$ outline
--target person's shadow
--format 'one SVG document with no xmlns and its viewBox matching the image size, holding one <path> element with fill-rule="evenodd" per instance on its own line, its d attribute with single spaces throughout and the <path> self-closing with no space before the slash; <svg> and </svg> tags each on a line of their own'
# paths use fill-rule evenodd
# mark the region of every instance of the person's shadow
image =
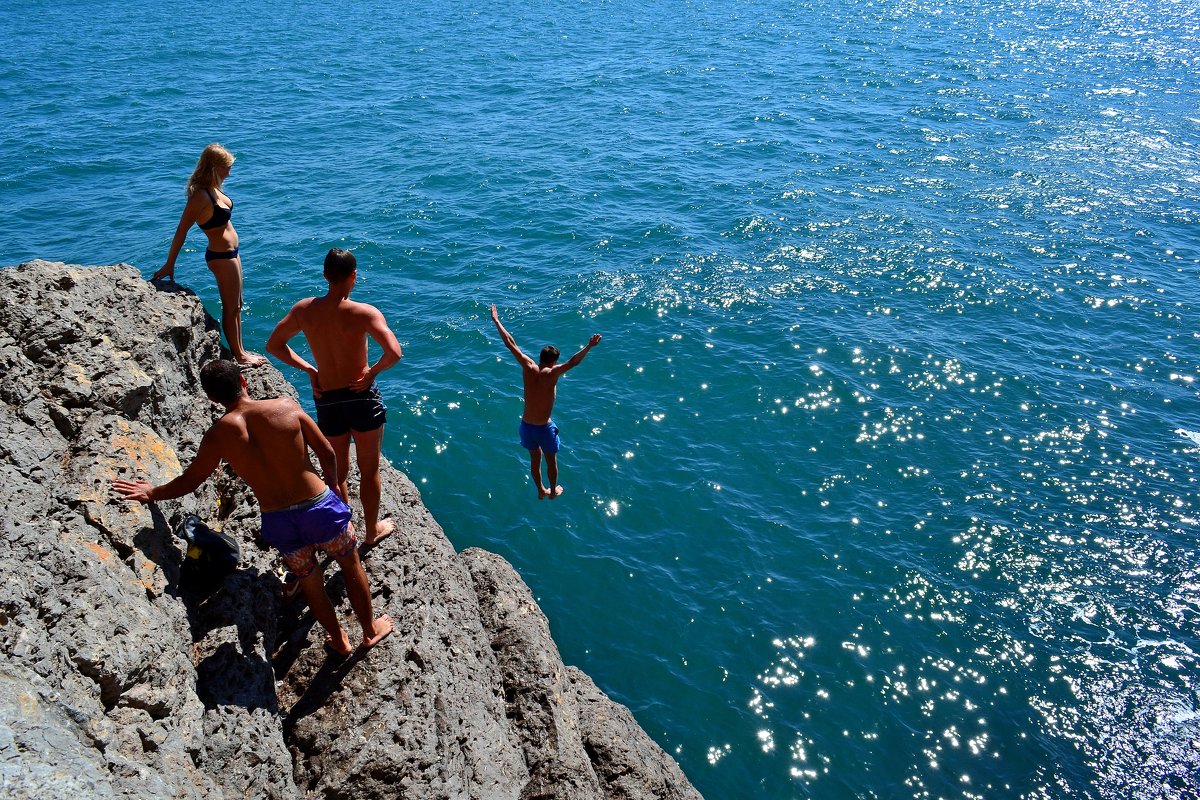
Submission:
<svg viewBox="0 0 1200 800">
<path fill-rule="evenodd" d="M 284 738 L 290 737 L 297 723 L 305 717 L 325 706 L 329 698 L 340 687 L 345 677 L 372 651 L 364 648 L 356 648 L 347 656 L 341 656 L 326 646 L 323 664 L 308 681 L 307 687 L 283 717 Z M 301 592 L 293 601 L 285 606 L 280 623 L 281 631 L 288 634 L 272 659 L 275 673 L 280 679 L 286 676 L 299 658 L 309 647 L 309 636 L 317 621 L 308 611 Z M 325 580 L 325 589 L 335 607 L 340 607 L 346 596 L 345 581 L 339 570 Z M 319 568 L 325 571 L 334 560 L 326 557 Z"/>
<path fill-rule="evenodd" d="M 278 699 L 275 686 L 275 673 L 264 649 L 276 632 L 274 618 L 278 605 L 278 578 L 272 573 L 263 573 L 252 567 L 243 566 L 227 576 L 219 587 L 210 593 L 184 591 L 183 598 L 188 608 L 193 640 L 198 643 L 211 638 L 219 644 L 197 664 L 197 693 L 206 708 L 234 704 L 249 710 L 263 708 L 272 713 L 278 713 Z"/>
<path fill-rule="evenodd" d="M 207 639 L 216 636 L 215 648 L 197 663 L 197 693 L 206 709 L 233 704 L 250 710 L 262 708 L 274 713 L 279 712 L 274 672 L 266 654 L 266 646 L 276 638 L 278 630 L 279 580 L 273 573 L 263 572 L 243 561 L 235 570 L 214 579 L 183 569 L 187 545 L 158 505 L 151 503 L 149 508 L 154 526 L 143 528 L 134 538 L 135 545 L 162 569 L 167 582 L 165 593 L 181 601 L 186 611 L 193 646 L 214 647 Z M 187 515 L 178 513 L 180 523 Z"/>
<path fill-rule="evenodd" d="M 370 651 L 362 648 L 356 648 L 349 656 L 343 657 L 331 652 L 317 672 L 310 681 L 307 689 L 284 715 L 282 724 L 285 741 L 290 741 L 295 727 L 303 718 L 325 706 L 329 698 L 355 666 L 367 656 Z"/>
</svg>

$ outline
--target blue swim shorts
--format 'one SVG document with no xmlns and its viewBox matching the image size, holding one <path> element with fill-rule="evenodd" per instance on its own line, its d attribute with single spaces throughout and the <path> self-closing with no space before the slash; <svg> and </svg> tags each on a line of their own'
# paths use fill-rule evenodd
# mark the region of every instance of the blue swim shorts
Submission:
<svg viewBox="0 0 1200 800">
<path fill-rule="evenodd" d="M 298 578 L 304 578 L 313 572 L 318 564 L 316 554 L 319 549 L 336 559 L 349 555 L 357 546 L 358 542 L 354 533 L 348 530 L 352 512 L 337 494 L 326 488 L 322 494 L 308 500 L 275 511 L 265 512 L 261 515 L 261 526 L 263 539 L 279 550 L 289 570 Z"/>
<path fill-rule="evenodd" d="M 370 432 L 382 427 L 386 421 L 386 409 L 376 383 L 373 382 L 367 390 L 357 392 L 347 387 L 322 392 L 315 400 L 318 427 L 324 435 L 328 437 L 345 435 L 351 431 L 360 432 Z"/>
<path fill-rule="evenodd" d="M 554 454 L 559 451 L 561 444 L 558 428 L 552 420 L 543 425 L 534 425 L 521 421 L 519 429 L 519 435 L 521 446 L 530 451 L 541 450 L 548 454 Z"/>
</svg>

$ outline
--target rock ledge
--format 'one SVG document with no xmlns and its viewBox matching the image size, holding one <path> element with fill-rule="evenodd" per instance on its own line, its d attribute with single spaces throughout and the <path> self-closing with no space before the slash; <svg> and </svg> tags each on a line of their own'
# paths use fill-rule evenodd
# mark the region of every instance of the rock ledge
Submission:
<svg viewBox="0 0 1200 800">
<path fill-rule="evenodd" d="M 108 488 L 112 478 L 138 476 L 162 483 L 191 459 L 214 411 L 198 391 L 198 368 L 220 354 L 216 325 L 188 290 L 155 290 L 129 265 L 89 268 L 33 261 L 0 271 L 0 504 L 0 571 L 5 585 L 0 612 L 0 796 L 36 798 L 523 798 L 700 798 L 673 760 L 646 735 L 626 708 L 610 699 L 581 671 L 564 665 L 531 592 L 506 560 L 478 549 L 456 553 L 406 477 L 385 464 L 382 512 L 396 518 L 398 531 L 365 559 L 377 605 L 397 621 L 397 631 L 374 650 L 341 662 L 325 655 L 322 631 L 299 604 L 284 605 L 272 553 L 257 537 L 257 503 L 233 475 L 221 472 L 192 496 L 146 508 L 114 500 Z M 241 541 L 242 566 L 209 596 L 191 593 L 179 583 L 183 551 L 171 532 L 187 513 L 196 513 Z M 247 374 L 254 397 L 296 395 L 277 370 L 262 367 Z M 328 588 L 346 619 L 351 617 L 336 566 L 326 571 Z"/>
</svg>

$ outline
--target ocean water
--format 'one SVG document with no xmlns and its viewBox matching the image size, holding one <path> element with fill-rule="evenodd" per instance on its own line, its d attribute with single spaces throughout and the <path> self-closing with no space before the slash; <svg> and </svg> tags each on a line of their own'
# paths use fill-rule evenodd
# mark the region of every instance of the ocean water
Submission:
<svg viewBox="0 0 1200 800">
<path fill-rule="evenodd" d="M 400 337 L 406 357 L 380 381 L 390 408 L 385 454 L 410 475 L 456 547 L 483 546 L 510 559 L 537 595 L 566 659 L 632 711 L 707 798 L 1195 798 L 1200 784 L 1200 554 L 1198 550 L 1200 231 L 1200 13 L 1194 3 L 1168 0 L 861 0 L 438 4 L 257 2 L 31 2 L 1 4 L 0 261 L 130 262 L 148 275 L 164 261 L 196 155 L 215 140 L 238 155 L 228 190 L 245 262 L 247 344 L 255 350 L 294 300 L 321 291 L 320 262 L 329 246 L 352 247 L 361 266 L 356 298 L 379 306 Z M 538 503 L 516 437 L 520 374 L 486 318 L 491 302 L 524 347 L 555 343 L 568 355 L 598 331 L 605 339 L 559 386 L 563 498 Z M 217 313 L 217 293 L 193 230 L 176 272 Z"/>
</svg>

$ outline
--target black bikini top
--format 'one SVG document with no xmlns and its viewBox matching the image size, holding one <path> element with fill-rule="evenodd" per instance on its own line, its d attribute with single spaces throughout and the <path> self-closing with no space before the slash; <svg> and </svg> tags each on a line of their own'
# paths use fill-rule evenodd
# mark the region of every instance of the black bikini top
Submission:
<svg viewBox="0 0 1200 800">
<path fill-rule="evenodd" d="M 208 221 L 202 224 L 197 223 L 202 230 L 208 230 L 223 227 L 230 221 L 232 208 L 226 208 L 218 204 L 215 194 L 211 188 L 204 189 L 208 194 L 212 202 L 213 208 L 212 215 Z"/>
</svg>

